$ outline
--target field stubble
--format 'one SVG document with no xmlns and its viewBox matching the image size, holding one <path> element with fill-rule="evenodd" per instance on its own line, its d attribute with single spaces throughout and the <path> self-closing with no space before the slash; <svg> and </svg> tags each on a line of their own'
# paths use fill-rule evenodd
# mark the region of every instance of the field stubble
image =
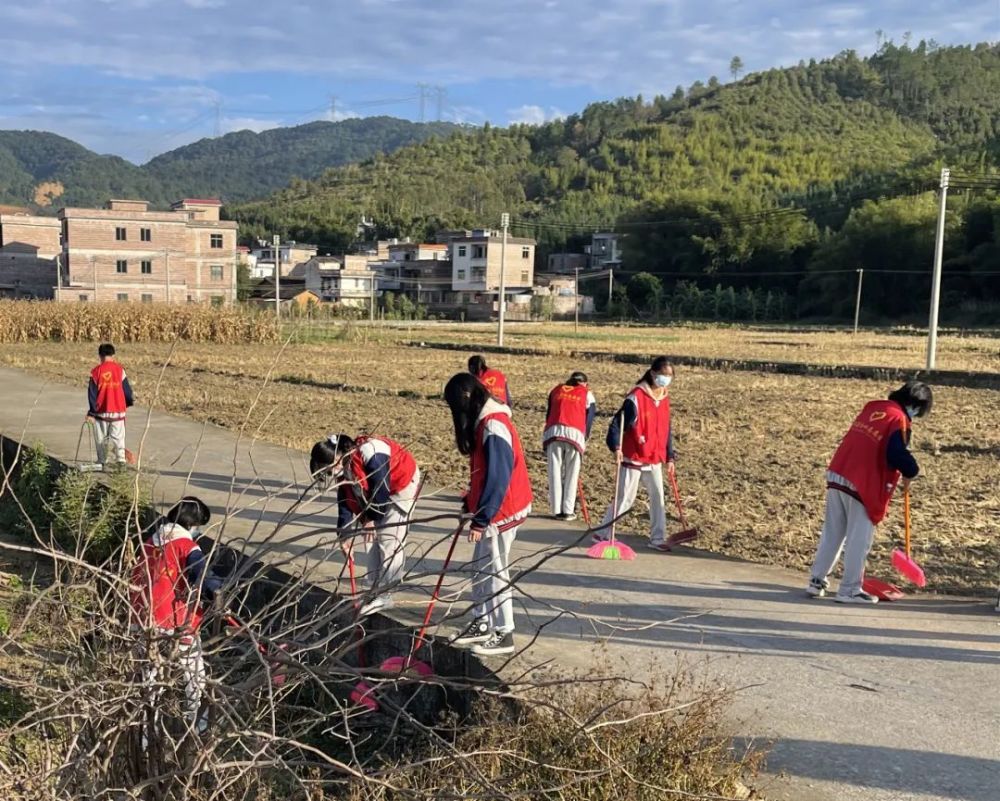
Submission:
<svg viewBox="0 0 1000 801">
<path fill-rule="evenodd" d="M 329 431 L 368 431 L 388 435 L 410 446 L 435 485 L 458 489 L 467 480 L 467 465 L 454 448 L 450 417 L 439 393 L 450 376 L 465 367 L 463 353 L 409 348 L 386 343 L 329 342 L 288 346 L 178 343 L 172 351 L 169 345 L 135 344 L 122 348 L 121 356 L 142 404 L 150 403 L 164 362 L 170 357 L 155 405 L 167 411 L 235 429 L 248 422 L 247 432 L 276 443 L 304 450 Z M 825 464 L 861 404 L 892 389 L 878 382 L 690 369 L 679 369 L 672 390 L 679 477 L 689 517 L 702 531 L 699 547 L 756 561 L 803 569 L 809 566 L 822 520 Z M 1000 493 L 997 488 L 1000 431 L 994 423 L 999 395 L 996 391 L 937 387 L 933 415 L 915 425 L 913 447 L 924 474 L 913 487 L 914 555 L 927 569 L 931 590 L 981 593 L 995 590 L 1000 554 Z M 603 442 L 609 418 L 642 371 L 635 366 L 604 362 L 577 363 L 556 357 L 495 356 L 488 361 L 508 374 L 514 399 L 515 419 L 524 443 L 535 493 L 535 513 L 547 513 L 547 482 L 541 441 L 547 392 L 576 368 L 588 372 L 600 410 L 582 475 L 593 515 L 600 515 L 612 497 L 614 467 Z M 34 343 L 4 347 L 0 362 L 82 386 L 93 359 L 93 345 Z M 902 538 L 901 509 L 897 504 L 878 533 L 869 566 L 873 574 L 889 577 L 889 551 Z M 647 505 L 642 499 L 622 527 L 624 531 L 645 534 Z M 246 413 L 269 372 L 271 377 L 249 422 Z"/>
</svg>

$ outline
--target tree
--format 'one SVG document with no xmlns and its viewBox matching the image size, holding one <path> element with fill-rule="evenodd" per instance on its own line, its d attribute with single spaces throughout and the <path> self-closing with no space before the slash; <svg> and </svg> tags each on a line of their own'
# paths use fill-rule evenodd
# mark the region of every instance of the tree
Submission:
<svg viewBox="0 0 1000 801">
<path fill-rule="evenodd" d="M 634 276 L 627 285 L 628 298 L 632 305 L 641 310 L 654 313 L 658 311 L 663 288 L 661 280 L 657 277 L 647 272 L 643 272 Z"/>
<path fill-rule="evenodd" d="M 236 286 L 237 300 L 244 303 L 249 298 L 252 286 L 252 280 L 248 263 L 241 259 L 237 264 Z"/>
<path fill-rule="evenodd" d="M 732 58 L 730 62 L 729 68 L 734 80 L 738 80 L 744 69 L 744 64 L 741 58 L 737 55 Z"/>
</svg>

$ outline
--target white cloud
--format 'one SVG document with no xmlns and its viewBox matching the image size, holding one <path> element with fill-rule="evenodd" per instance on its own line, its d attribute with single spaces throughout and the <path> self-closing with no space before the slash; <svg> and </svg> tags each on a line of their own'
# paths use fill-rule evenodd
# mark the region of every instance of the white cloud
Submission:
<svg viewBox="0 0 1000 801">
<path fill-rule="evenodd" d="M 566 116 L 564 112 L 554 106 L 547 109 L 539 105 L 526 104 L 514 109 L 508 110 L 509 120 L 509 124 L 519 124 L 540 125 L 553 120 L 563 118 Z"/>
<path fill-rule="evenodd" d="M 221 121 L 223 134 L 237 131 L 248 130 L 258 133 L 262 131 L 286 125 L 285 121 L 278 119 L 273 119 L 255 118 L 251 116 L 243 117 L 223 117 Z"/>
</svg>

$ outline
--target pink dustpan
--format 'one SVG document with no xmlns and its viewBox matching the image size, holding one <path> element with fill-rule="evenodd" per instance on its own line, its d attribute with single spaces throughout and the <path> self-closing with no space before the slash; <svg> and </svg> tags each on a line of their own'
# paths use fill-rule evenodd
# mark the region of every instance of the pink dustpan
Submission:
<svg viewBox="0 0 1000 801">
<path fill-rule="evenodd" d="M 420 660 L 399 656 L 394 656 L 383 661 L 380 666 L 380 670 L 385 673 L 394 674 L 403 674 L 408 671 L 412 671 L 422 677 L 427 677 L 433 675 L 433 670 L 427 663 Z"/>
<path fill-rule="evenodd" d="M 904 542 L 905 552 L 895 548 L 892 554 L 891 561 L 895 570 L 912 583 L 919 587 L 926 587 L 926 578 L 924 572 L 910 555 L 910 502 L 909 489 L 907 485 L 904 489 Z"/>
<path fill-rule="evenodd" d="M 359 681 L 352 690 L 350 694 L 350 700 L 354 703 L 365 708 L 370 711 L 377 711 L 379 707 L 378 703 L 373 697 L 374 689 L 371 685 L 364 681 Z"/>
<path fill-rule="evenodd" d="M 867 593 L 874 596 L 883 601 L 894 601 L 904 598 L 904 593 L 897 585 L 874 578 L 865 578 L 862 585 L 862 590 Z"/>
</svg>

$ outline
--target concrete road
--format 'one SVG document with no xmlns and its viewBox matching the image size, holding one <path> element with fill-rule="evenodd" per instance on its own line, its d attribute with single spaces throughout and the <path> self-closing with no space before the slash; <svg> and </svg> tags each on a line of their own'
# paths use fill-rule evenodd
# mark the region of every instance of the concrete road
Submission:
<svg viewBox="0 0 1000 801">
<path fill-rule="evenodd" d="M 583 546 L 552 557 L 553 547 L 574 543 L 584 530 L 537 515 L 522 528 L 512 556 L 525 574 L 518 582 L 517 609 L 521 644 L 540 631 L 537 642 L 518 660 L 588 671 L 598 667 L 639 674 L 673 670 L 679 662 L 735 691 L 730 726 L 737 738 L 770 744 L 771 754 L 764 788 L 771 797 L 791 801 L 946 801 L 995 801 L 1000 798 L 1000 618 L 986 600 L 927 596 L 872 608 L 849 607 L 805 599 L 803 574 L 690 551 L 666 555 L 643 549 L 643 539 L 627 539 L 639 554 L 634 563 L 588 560 Z M 129 419 L 128 444 L 155 475 L 155 495 L 168 502 L 186 490 L 201 495 L 215 508 L 231 510 L 224 535 L 260 542 L 299 498 L 307 476 L 306 454 L 240 438 L 232 432 L 137 408 Z M 86 404 L 84 378 L 78 388 L 49 384 L 18 371 L 0 368 L 0 434 L 42 443 L 59 459 L 73 460 Z M 340 571 L 340 553 L 318 529 L 335 525 L 335 510 L 320 499 L 299 507 L 280 532 L 269 560 L 324 559 L 331 582 Z M 440 565 L 450 523 L 416 524 L 411 539 L 411 568 L 426 575 L 424 586 Z M 453 601 L 466 587 L 471 546 L 461 543 L 447 590 Z M 456 499 L 427 489 L 417 517 L 456 509 Z M 405 618 L 418 612 L 423 598 L 412 593 L 396 612 Z M 536 488 L 539 512 L 545 512 L 544 488 Z"/>
</svg>

